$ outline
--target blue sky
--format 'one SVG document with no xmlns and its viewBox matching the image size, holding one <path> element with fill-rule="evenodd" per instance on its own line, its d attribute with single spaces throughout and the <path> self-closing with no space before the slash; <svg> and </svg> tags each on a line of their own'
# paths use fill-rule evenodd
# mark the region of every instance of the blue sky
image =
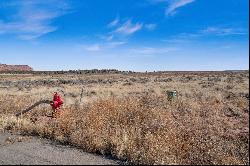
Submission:
<svg viewBox="0 0 250 166">
<path fill-rule="evenodd" d="M 28 64 L 36 70 L 104 69 L 111 69 L 141 71 L 177 70 L 181 71 L 192 70 L 216 70 L 249 69 L 249 0 L 126 0 L 0 0 L 0 63 L 7 64 Z"/>
</svg>

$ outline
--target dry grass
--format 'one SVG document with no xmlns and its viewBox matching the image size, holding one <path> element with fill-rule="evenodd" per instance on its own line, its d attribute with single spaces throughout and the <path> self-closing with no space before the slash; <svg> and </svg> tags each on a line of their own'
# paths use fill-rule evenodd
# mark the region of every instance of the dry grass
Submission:
<svg viewBox="0 0 250 166">
<path fill-rule="evenodd" d="M 78 99 L 80 92 L 76 90 L 83 86 L 71 86 L 72 90 L 62 88 L 65 93 L 75 93 L 77 97 L 73 102 L 68 102 L 63 108 L 64 114 L 56 119 L 51 119 L 43 115 L 50 111 L 46 106 L 42 106 L 33 111 L 33 112 L 18 120 L 9 115 L 25 107 L 37 99 L 33 95 L 24 97 L 24 94 L 17 94 L 13 97 L 6 95 L 0 95 L 0 107 L 2 111 L 0 122 L 0 129 L 22 132 L 24 134 L 38 135 L 59 141 L 63 143 L 80 147 L 89 152 L 105 154 L 110 154 L 116 158 L 136 164 L 214 164 L 230 164 L 234 165 L 245 164 L 249 164 L 249 104 L 248 73 L 244 75 L 203 75 L 167 76 L 161 75 L 151 76 L 147 76 L 148 82 L 146 82 L 144 76 L 138 76 L 132 85 L 123 83 L 127 81 L 129 76 L 114 78 L 112 79 L 121 81 L 109 86 L 105 84 L 102 88 L 98 84 L 84 89 L 86 95 L 95 90 L 96 94 L 87 96 L 83 104 L 77 104 Z M 163 91 L 169 88 L 176 88 L 180 93 L 180 97 L 172 102 L 168 101 Z M 43 94 L 49 96 L 51 92 Z M 208 82 L 208 78 L 213 79 Z M 111 95 L 109 91 L 113 91 Z M 66 94 L 63 98 L 67 98 Z"/>
</svg>

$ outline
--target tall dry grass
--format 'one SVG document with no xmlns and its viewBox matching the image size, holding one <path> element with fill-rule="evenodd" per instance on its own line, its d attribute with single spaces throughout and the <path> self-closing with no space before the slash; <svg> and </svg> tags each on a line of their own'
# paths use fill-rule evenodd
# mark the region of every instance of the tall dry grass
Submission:
<svg viewBox="0 0 250 166">
<path fill-rule="evenodd" d="M 83 106 L 69 106 L 64 108 L 64 113 L 56 119 L 50 119 L 45 117 L 41 117 L 35 120 L 30 120 L 25 118 L 17 120 L 13 119 L 5 120 L 3 128 L 14 131 L 20 131 L 24 134 L 32 134 L 42 136 L 79 147 L 89 152 L 111 155 L 116 158 L 127 161 L 134 164 L 194 164 L 198 165 L 213 164 L 249 164 L 248 149 L 249 151 L 249 129 L 243 130 L 247 127 L 249 118 L 247 113 L 241 111 L 247 108 L 250 103 L 240 101 L 228 104 L 226 100 L 217 96 L 198 97 L 187 99 L 180 98 L 172 102 L 167 101 L 166 97 L 154 94 L 146 94 L 139 96 L 101 98 Z"/>
</svg>

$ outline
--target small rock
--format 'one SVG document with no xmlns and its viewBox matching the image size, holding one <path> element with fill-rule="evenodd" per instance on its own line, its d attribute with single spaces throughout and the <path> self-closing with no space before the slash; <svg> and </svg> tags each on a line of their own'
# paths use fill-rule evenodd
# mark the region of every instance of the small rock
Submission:
<svg viewBox="0 0 250 166">
<path fill-rule="evenodd" d="M 8 144 L 13 144 L 15 142 L 14 138 L 8 137 L 7 139 L 6 137 L 5 143 Z"/>
<path fill-rule="evenodd" d="M 22 142 L 23 141 L 23 137 L 18 137 L 17 141 L 18 139 L 18 142 Z"/>
</svg>

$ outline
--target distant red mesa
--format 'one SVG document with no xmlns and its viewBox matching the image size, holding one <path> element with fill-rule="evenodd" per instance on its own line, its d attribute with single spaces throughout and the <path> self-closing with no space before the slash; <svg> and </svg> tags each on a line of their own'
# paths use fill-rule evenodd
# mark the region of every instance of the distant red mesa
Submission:
<svg viewBox="0 0 250 166">
<path fill-rule="evenodd" d="M 33 71 L 33 70 L 30 66 L 26 65 L 12 65 L 0 64 L 0 71 Z"/>
</svg>

